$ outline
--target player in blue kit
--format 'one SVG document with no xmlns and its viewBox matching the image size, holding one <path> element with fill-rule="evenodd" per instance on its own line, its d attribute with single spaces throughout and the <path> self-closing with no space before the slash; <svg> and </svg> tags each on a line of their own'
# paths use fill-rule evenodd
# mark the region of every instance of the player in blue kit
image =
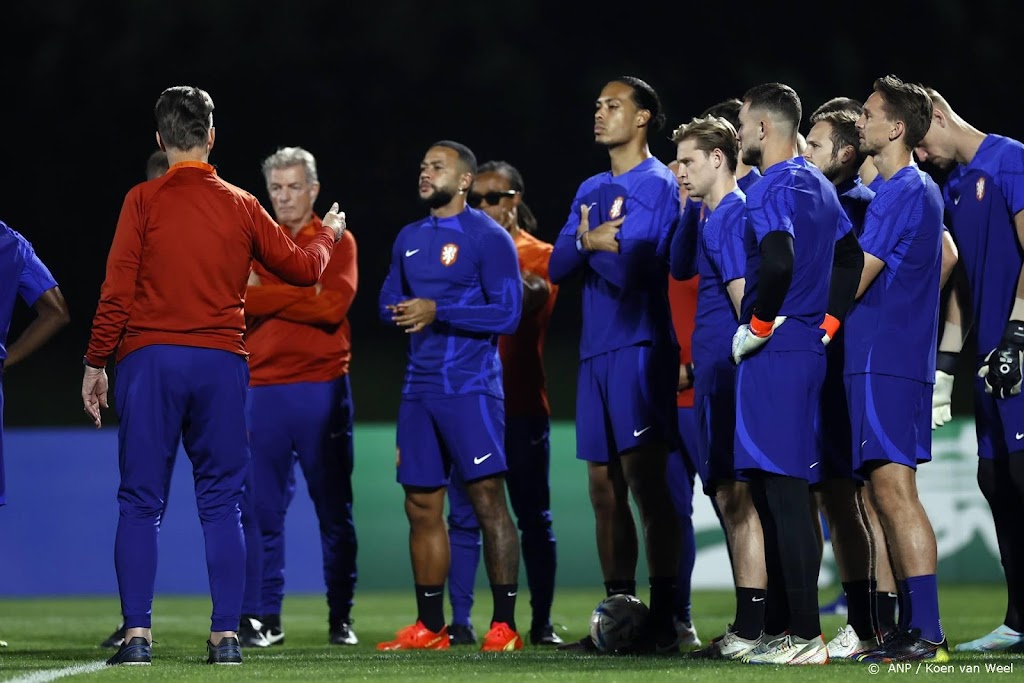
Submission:
<svg viewBox="0 0 1024 683">
<path fill-rule="evenodd" d="M 753 478 L 753 494 L 764 531 L 769 589 L 766 610 L 764 641 L 746 657 L 752 663 L 819 664 L 829 661 L 821 631 L 817 606 L 818 544 L 808 502 L 808 482 L 817 463 L 813 428 L 825 367 L 822 326 L 827 314 L 839 321 L 845 311 L 844 298 L 852 297 L 856 277 L 838 283 L 833 273 L 833 260 L 846 271 L 845 253 L 860 252 L 833 186 L 815 167 L 797 156 L 797 131 L 801 118 L 801 102 L 792 88 L 775 82 L 754 87 L 744 95 L 739 134 L 743 160 L 760 168 L 764 177 L 747 194 L 746 279 L 741 320 L 750 320 L 738 328 L 733 339 L 733 359 L 737 362 L 735 464 L 738 475 Z M 826 326 L 825 336 L 832 337 L 837 322 Z"/>
<path fill-rule="evenodd" d="M 519 539 L 505 498 L 504 397 L 497 336 L 515 333 L 521 316 L 523 288 L 515 246 L 507 231 L 480 210 L 466 208 L 466 196 L 477 170 L 474 154 L 458 142 L 440 141 L 429 147 L 419 169 L 419 197 L 430 209 L 430 216 L 403 227 L 393 245 L 391 267 L 380 294 L 380 317 L 410 334 L 409 359 L 398 418 L 397 445 L 397 479 L 404 487 L 418 613 L 416 623 L 400 630 L 395 640 L 377 644 L 378 650 L 447 649 L 450 645 L 443 612 L 443 590 L 449 567 L 449 540 L 444 519 L 445 494 L 451 468 L 457 468 L 482 530 L 485 562 L 494 600 L 493 616 L 481 650 L 508 651 L 524 647 L 514 621 L 519 563 Z"/>
<path fill-rule="evenodd" d="M 845 375 L 851 422 L 854 471 L 870 481 L 869 491 L 885 534 L 901 597 L 900 623 L 877 648 L 858 656 L 863 661 L 925 659 L 948 660 L 948 650 L 939 619 L 935 536 L 916 489 L 916 466 L 931 459 L 931 412 L 942 254 L 942 200 L 937 184 L 913 163 L 912 151 L 927 131 L 932 113 L 932 103 L 923 89 L 890 75 L 876 80 L 857 124 L 861 151 L 871 155 L 885 182 L 870 204 L 860 240 L 866 259 L 857 298 L 846 325 Z"/>
<path fill-rule="evenodd" d="M 0 221 L 0 330 L 0 367 L 5 372 L 32 354 L 70 321 L 66 303 L 50 271 L 37 256 L 31 244 L 23 236 Z M 35 311 L 36 317 L 8 348 L 6 344 L 14 308 L 19 298 Z M 0 373 L 0 506 L 6 505 L 6 494 L 3 461 L 2 432 L 3 398 L 2 377 Z"/>
<path fill-rule="evenodd" d="M 668 168 L 649 153 L 648 136 L 664 124 L 659 96 L 649 84 L 630 75 L 607 82 L 595 103 L 594 140 L 608 149 L 612 169 L 585 180 L 576 192 L 567 221 L 556 241 L 549 268 L 551 281 L 558 284 L 578 273 L 583 275 L 583 313 L 576 411 L 577 458 L 587 461 L 590 495 L 595 516 L 598 551 L 607 594 L 635 594 L 638 545 L 628 492 L 632 493 L 641 514 L 650 576 L 650 631 L 640 649 L 668 651 L 678 649 L 678 637 L 672 620 L 680 541 L 676 516 L 666 482 L 666 458 L 677 439 L 675 400 L 679 362 L 667 298 L 669 235 L 680 214 L 678 183 Z M 592 648 L 588 637 L 564 647 Z"/>
<path fill-rule="evenodd" d="M 1024 400 L 1020 393 L 1020 356 L 1024 341 L 1024 260 L 1021 255 L 1024 236 L 1024 146 L 1018 140 L 982 132 L 960 117 L 936 90 L 927 89 L 934 107 L 930 127 L 916 150 L 919 159 L 951 172 L 943 191 L 945 207 L 970 287 L 973 324 L 970 331 L 978 352 L 975 362 L 980 374 L 974 385 L 974 406 L 978 445 L 978 484 L 992 511 L 1007 588 L 1007 605 L 1004 623 L 985 636 L 956 646 L 956 650 L 987 652 L 1011 650 L 1024 646 L 1024 527 L 1019 523 L 1024 514 Z M 951 301 L 940 349 L 935 391 L 944 383 L 947 411 L 956 359 L 952 352 L 960 350 L 963 325 L 953 317 L 960 311 Z"/>
<path fill-rule="evenodd" d="M 739 659 L 759 644 L 762 629 L 767 579 L 764 567 L 763 534 L 747 481 L 736 478 L 734 465 L 735 401 L 735 368 L 730 356 L 730 342 L 736 328 L 744 289 L 746 260 L 743 239 L 745 223 L 745 196 L 738 187 L 735 173 L 739 153 L 736 131 L 726 119 L 707 115 L 696 119 L 674 131 L 680 180 L 690 196 L 702 203 L 704 213 L 697 227 L 696 264 L 699 284 L 693 346 L 696 421 L 699 429 L 697 465 L 706 494 L 713 498 L 726 531 L 736 593 L 736 617 L 724 635 L 695 656 L 704 658 Z M 688 275 L 677 269 L 689 260 L 686 238 L 677 233 L 672 242 L 671 260 L 673 276 Z"/>
</svg>

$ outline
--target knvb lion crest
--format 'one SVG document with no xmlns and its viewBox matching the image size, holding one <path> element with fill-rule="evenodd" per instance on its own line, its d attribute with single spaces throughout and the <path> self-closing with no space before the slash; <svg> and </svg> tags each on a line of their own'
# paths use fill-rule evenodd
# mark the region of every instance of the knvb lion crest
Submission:
<svg viewBox="0 0 1024 683">
<path fill-rule="evenodd" d="M 458 245 L 453 243 L 448 243 L 443 246 L 441 251 L 440 260 L 444 266 L 451 266 L 457 260 L 459 249 Z"/>
<path fill-rule="evenodd" d="M 979 202 L 984 198 L 985 194 L 985 181 L 984 177 L 977 179 L 976 186 L 976 197 Z"/>
<path fill-rule="evenodd" d="M 610 208 L 609 213 L 609 218 L 613 220 L 618 218 L 621 214 L 624 201 L 623 197 L 619 195 L 613 202 Z"/>
</svg>

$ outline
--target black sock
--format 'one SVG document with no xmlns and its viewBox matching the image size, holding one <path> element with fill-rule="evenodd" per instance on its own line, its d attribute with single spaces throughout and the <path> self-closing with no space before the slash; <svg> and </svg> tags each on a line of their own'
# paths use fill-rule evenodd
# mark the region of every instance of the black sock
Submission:
<svg viewBox="0 0 1024 683">
<path fill-rule="evenodd" d="M 443 609 L 444 585 L 425 585 L 415 584 L 418 618 L 426 628 L 435 633 L 440 632 L 445 625 Z"/>
<path fill-rule="evenodd" d="M 673 614 L 674 608 L 676 581 L 676 576 L 650 577 L 650 621 L 656 630 L 671 628 L 674 634 Z"/>
<path fill-rule="evenodd" d="M 875 615 L 878 634 L 883 637 L 887 635 L 895 629 L 897 621 L 898 598 L 898 594 L 885 591 L 876 591 L 875 596 Z"/>
<path fill-rule="evenodd" d="M 766 595 L 766 589 L 738 587 L 736 591 L 736 615 L 733 630 L 738 636 L 747 640 L 753 640 L 759 637 L 764 627 L 765 617 Z"/>
<path fill-rule="evenodd" d="M 789 608 L 789 634 L 808 640 L 822 636 L 817 599 L 817 581 L 820 565 L 816 534 L 808 503 L 808 484 L 806 480 L 782 476 L 769 476 L 763 482 L 766 503 L 776 530 L 777 546 L 785 584 L 785 593 Z"/>
<path fill-rule="evenodd" d="M 269 629 L 280 630 L 281 626 L 281 614 L 264 614 L 260 619 L 264 627 Z"/>
<path fill-rule="evenodd" d="M 763 482 L 759 481 L 751 487 L 752 498 L 762 526 L 764 541 L 765 562 L 768 580 L 767 588 L 764 594 L 765 600 L 761 606 L 761 620 L 759 625 L 767 636 L 780 636 L 788 630 L 790 621 L 789 606 L 786 595 L 786 585 L 779 552 L 778 533 L 767 502 Z"/>
<path fill-rule="evenodd" d="M 866 640 L 874 637 L 871 612 L 871 597 L 873 581 L 867 580 L 843 582 L 843 588 L 847 598 L 848 610 L 848 623 L 854 628 L 860 640 Z"/>
<path fill-rule="evenodd" d="M 492 623 L 506 623 L 512 630 L 516 630 L 515 619 L 515 608 L 518 589 L 517 584 L 492 584 L 491 587 L 493 599 L 493 610 Z"/>
<path fill-rule="evenodd" d="M 1020 633 L 1024 627 L 1024 527 L 1018 523 L 1024 508 L 1024 491 L 1018 490 L 1018 479 L 1024 482 L 1024 452 L 1013 452 L 1005 459 L 979 458 L 978 475 L 979 486 L 991 509 L 997 536 L 1000 558 L 1004 573 L 1007 591 L 1007 605 L 1004 624 Z"/>
<path fill-rule="evenodd" d="M 636 586 L 637 582 L 635 580 L 616 579 L 604 582 L 606 590 L 606 597 L 610 597 L 617 594 L 636 595 Z"/>
</svg>

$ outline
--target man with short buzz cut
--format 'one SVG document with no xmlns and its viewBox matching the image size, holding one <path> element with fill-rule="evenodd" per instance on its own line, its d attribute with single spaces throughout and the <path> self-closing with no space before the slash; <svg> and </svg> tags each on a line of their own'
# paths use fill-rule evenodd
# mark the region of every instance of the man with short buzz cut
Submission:
<svg viewBox="0 0 1024 683">
<path fill-rule="evenodd" d="M 513 237 L 484 212 L 466 206 L 466 197 L 478 168 L 472 150 L 457 142 L 442 140 L 430 145 L 419 167 L 419 198 L 429 209 L 429 216 L 405 226 L 394 241 L 390 268 L 379 296 L 380 319 L 410 335 L 410 351 L 397 428 L 397 480 L 404 488 L 406 513 L 410 524 L 410 547 L 417 602 L 417 622 L 398 631 L 396 639 L 378 644 L 377 650 L 449 649 L 450 643 L 443 610 L 444 588 L 450 562 L 449 539 L 444 519 L 445 495 L 452 467 L 457 469 L 482 531 L 484 558 L 495 607 L 481 647 L 482 651 L 515 651 L 524 646 L 515 624 L 515 607 L 518 591 L 519 539 L 505 499 L 505 415 L 502 367 L 498 353 L 498 337 L 516 332 L 522 312 L 523 283 Z"/>
<path fill-rule="evenodd" d="M 737 475 L 753 479 L 752 494 L 764 530 L 768 579 L 765 631 L 761 644 L 744 659 L 753 663 L 798 665 L 827 663 L 828 655 L 818 616 L 817 587 L 819 560 L 817 537 L 808 505 L 809 481 L 817 464 L 814 425 L 825 370 L 824 343 L 833 336 L 845 314 L 859 275 L 858 247 L 833 185 L 811 164 L 798 156 L 797 130 L 801 120 L 801 101 L 792 87 L 774 82 L 753 87 L 744 94 L 738 134 L 744 162 L 760 167 L 763 177 L 747 195 L 746 259 L 745 288 L 740 325 L 733 338 L 732 355 L 737 365 L 735 459 Z"/>
<path fill-rule="evenodd" d="M 627 491 L 632 493 L 642 520 L 650 579 L 650 620 L 637 648 L 641 651 L 678 651 L 679 636 L 672 621 L 680 542 L 677 518 L 666 481 L 666 458 L 678 439 L 675 404 L 679 359 L 667 298 L 667 256 L 671 230 L 680 216 L 679 185 L 667 167 L 649 152 L 648 137 L 663 126 L 664 115 L 659 97 L 651 85 L 632 75 L 607 81 L 596 100 L 592 126 L 595 142 L 607 149 L 611 169 L 586 179 L 578 188 L 568 218 L 555 243 L 549 267 L 551 281 L 557 284 L 579 273 L 583 278 L 583 312 L 576 412 L 577 458 L 586 461 L 591 501 L 595 517 L 598 552 L 607 595 L 636 593 L 637 533 Z M 562 648 L 594 650 L 589 635 Z"/>
<path fill-rule="evenodd" d="M 255 263 L 247 288 L 245 305 L 250 376 L 246 410 L 255 481 L 254 505 L 262 538 L 262 571 L 260 592 L 249 602 L 253 611 L 242 616 L 243 633 L 255 622 L 271 645 L 285 642 L 281 619 L 285 579 L 285 515 L 296 491 L 295 463 L 301 468 L 318 518 L 328 610 L 328 641 L 336 645 L 355 645 L 358 641 L 350 623 L 356 579 L 356 532 L 353 517 L 353 405 L 348 373 L 351 356 L 351 333 L 347 315 L 356 293 L 358 279 L 356 242 L 350 231 L 334 247 L 328 265 L 314 287 L 294 287 Z M 262 168 L 273 210 L 284 234 L 299 247 L 309 244 L 317 235 L 322 222 L 313 209 L 320 190 L 315 156 L 301 147 L 284 147 L 265 159 Z"/>
<path fill-rule="evenodd" d="M 933 105 L 930 127 L 915 150 L 920 160 L 951 172 L 943 189 L 944 203 L 972 297 L 973 324 L 960 320 L 956 297 L 951 298 L 939 348 L 936 372 L 936 396 L 943 387 L 945 414 L 934 421 L 938 425 L 951 418 L 948 401 L 964 333 L 968 328 L 978 353 L 972 364 L 979 371 L 973 387 L 975 420 L 978 445 L 978 485 L 991 508 L 1007 590 L 1007 605 L 1003 623 L 985 636 L 955 646 L 957 651 L 991 652 L 1015 650 L 1024 646 L 1024 526 L 1020 522 L 1024 515 L 1024 397 L 1021 393 L 1021 350 L 1024 346 L 1024 262 L 1021 251 L 1024 237 L 1024 144 L 1017 140 L 981 131 L 959 116 L 939 92 L 926 87 Z"/>
<path fill-rule="evenodd" d="M 153 152 L 147 160 L 146 169 L 146 176 L 147 180 L 152 180 L 165 174 L 169 168 L 166 151 L 158 149 Z"/>
<path fill-rule="evenodd" d="M 936 573 L 937 557 L 935 534 L 917 493 L 916 467 L 931 459 L 931 419 L 942 251 L 943 216 L 941 195 L 936 183 L 913 162 L 912 151 L 926 134 L 932 115 L 932 103 L 923 88 L 890 75 L 876 80 L 857 123 L 861 152 L 872 155 L 884 183 L 869 206 L 860 240 L 865 262 L 855 302 L 846 325 L 845 381 L 851 421 L 854 472 L 870 481 L 869 490 L 887 540 L 901 601 L 900 622 L 878 647 L 858 656 L 861 661 L 949 660 L 948 647 L 940 622 Z"/>
<path fill-rule="evenodd" d="M 108 407 L 106 364 L 113 354 L 117 363 L 116 405 L 119 415 L 119 519 L 114 551 L 126 640 L 108 661 L 109 665 L 147 665 L 151 663 L 151 618 L 157 562 L 157 539 L 177 447 L 180 439 L 194 469 L 196 500 L 205 540 L 213 610 L 207 650 L 207 664 L 241 664 L 238 636 L 246 556 L 239 511 L 250 460 L 245 421 L 245 398 L 248 379 L 243 306 L 246 281 L 254 258 L 290 284 L 314 286 L 328 262 L 332 247 L 345 231 L 344 217 L 335 203 L 314 238 L 302 249 L 289 240 L 252 195 L 220 179 L 208 161 L 215 139 L 212 98 L 203 90 L 189 86 L 168 87 L 156 101 L 157 144 L 167 153 L 170 169 L 163 177 L 134 186 L 125 199 L 113 240 L 87 352 L 81 393 L 84 409 L 98 429 L 101 425 L 100 409 Z"/>
</svg>

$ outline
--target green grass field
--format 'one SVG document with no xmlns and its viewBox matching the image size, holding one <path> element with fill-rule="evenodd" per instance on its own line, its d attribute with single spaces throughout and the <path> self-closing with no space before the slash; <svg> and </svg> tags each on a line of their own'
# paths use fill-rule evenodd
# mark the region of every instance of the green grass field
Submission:
<svg viewBox="0 0 1024 683">
<path fill-rule="evenodd" d="M 489 680 L 508 679 L 632 681 L 706 679 L 713 676 L 716 682 L 802 679 L 840 681 L 908 675 L 884 670 L 871 677 L 866 665 L 843 662 L 832 666 L 794 669 L 695 661 L 680 657 L 622 657 L 570 655 L 546 649 L 530 648 L 515 654 L 482 654 L 472 648 L 454 648 L 447 652 L 377 654 L 374 645 L 414 619 L 414 601 L 410 591 L 359 593 L 354 626 L 361 643 L 353 648 L 327 645 L 326 608 L 320 596 L 289 596 L 285 602 L 284 627 L 288 638 L 285 645 L 267 650 L 246 650 L 243 667 L 211 667 L 204 664 L 209 608 L 208 598 L 158 597 L 154 607 L 154 664 L 150 667 L 88 668 L 111 654 L 96 645 L 117 625 L 118 605 L 114 598 L 0 600 L 0 635 L 10 646 L 0 650 L 0 681 L 49 681 L 62 668 L 79 667 L 85 670 L 62 681 L 133 679 L 162 680 L 235 680 L 266 679 L 304 681 L 350 679 L 395 680 Z M 1001 586 L 945 587 L 940 597 L 946 633 L 952 644 L 972 639 L 996 627 L 1002 621 L 1006 595 Z M 562 590 L 556 596 L 553 619 L 564 638 L 580 637 L 586 632 L 588 615 L 601 596 L 600 591 Z M 923 667 L 919 673 L 959 679 L 973 675 L 959 670 L 960 666 L 980 664 L 980 675 L 1015 680 L 1024 674 L 1024 655 L 970 656 L 954 654 L 950 673 L 929 672 Z M 703 591 L 694 595 L 694 619 L 704 640 L 720 633 L 732 616 L 734 604 L 732 593 Z M 474 622 L 481 635 L 490 609 L 488 593 L 483 589 Z M 985 673 L 985 662 L 1015 663 L 1013 674 Z M 822 620 L 827 639 L 846 621 L 837 616 Z M 517 612 L 523 624 L 528 624 L 528 601 L 523 599 Z M 822 600 L 832 599 L 833 592 L 823 592 Z"/>
</svg>

